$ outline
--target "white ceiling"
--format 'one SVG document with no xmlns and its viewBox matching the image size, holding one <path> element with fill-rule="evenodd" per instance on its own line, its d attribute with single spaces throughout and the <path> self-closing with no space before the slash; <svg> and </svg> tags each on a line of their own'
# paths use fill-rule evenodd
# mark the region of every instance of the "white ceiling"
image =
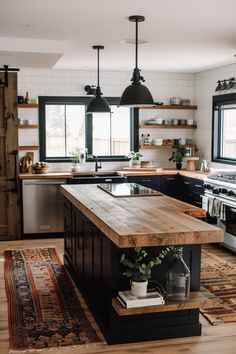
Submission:
<svg viewBox="0 0 236 354">
<path fill-rule="evenodd" d="M 130 44 L 123 44 L 119 41 L 134 38 L 134 23 L 129 22 L 127 18 L 131 15 L 144 15 L 147 20 L 139 25 L 139 38 L 149 42 L 139 46 L 139 67 L 144 71 L 188 72 L 192 73 L 236 62 L 234 55 L 236 51 L 236 0 L 89 0 L 1 0 L 0 23 L 0 65 L 7 64 L 20 67 L 46 67 L 58 69 L 77 69 L 88 70 L 96 68 L 96 52 L 90 48 L 95 44 L 101 44 L 105 46 L 105 50 L 101 54 L 101 70 L 132 70 L 134 65 L 134 46 Z"/>
</svg>

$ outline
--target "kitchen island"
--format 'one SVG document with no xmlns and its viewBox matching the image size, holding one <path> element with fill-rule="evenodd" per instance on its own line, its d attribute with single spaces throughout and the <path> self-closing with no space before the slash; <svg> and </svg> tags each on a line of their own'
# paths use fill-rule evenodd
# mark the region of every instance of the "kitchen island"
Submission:
<svg viewBox="0 0 236 354">
<path fill-rule="evenodd" d="M 199 306 L 203 305 L 206 301 L 199 292 L 200 286 L 201 243 L 223 242 L 223 231 L 200 220 L 205 214 L 204 210 L 166 196 L 125 197 L 115 198 L 94 185 L 69 185 L 60 187 L 65 198 L 64 205 L 65 247 L 64 260 L 67 268 L 80 288 L 106 339 L 109 344 L 200 335 L 202 330 L 199 321 Z M 149 253 L 155 255 L 167 245 L 184 245 L 184 258 L 191 271 L 190 300 L 182 303 L 176 303 L 170 302 L 165 305 L 144 308 L 126 309 L 115 300 L 118 290 L 127 290 L 130 286 L 128 280 L 122 275 L 123 271 L 120 261 L 121 253 L 129 253 L 131 248 L 138 246 L 145 248 Z M 167 256 L 163 263 L 153 271 L 153 279 L 165 285 L 164 274 L 171 260 Z"/>
</svg>

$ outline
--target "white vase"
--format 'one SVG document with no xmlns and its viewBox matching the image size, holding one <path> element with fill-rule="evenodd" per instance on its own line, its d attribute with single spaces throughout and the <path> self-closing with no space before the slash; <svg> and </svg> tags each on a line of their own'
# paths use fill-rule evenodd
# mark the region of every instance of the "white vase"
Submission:
<svg viewBox="0 0 236 354">
<path fill-rule="evenodd" d="M 141 163 L 139 160 L 132 160 L 132 158 L 129 162 L 129 167 L 132 167 L 130 168 L 135 167 L 140 167 Z"/>
<path fill-rule="evenodd" d="M 140 297 L 148 295 L 147 294 L 147 289 L 148 281 L 138 282 L 132 281 L 131 284 L 131 293 L 136 296 Z"/>
<path fill-rule="evenodd" d="M 80 170 L 80 165 L 78 164 L 74 164 L 71 168 L 71 172 L 79 172 Z"/>
</svg>

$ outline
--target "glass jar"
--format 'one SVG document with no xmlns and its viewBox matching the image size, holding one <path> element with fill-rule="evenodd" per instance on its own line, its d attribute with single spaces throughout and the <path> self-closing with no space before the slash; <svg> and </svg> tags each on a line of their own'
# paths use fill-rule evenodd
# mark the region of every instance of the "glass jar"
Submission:
<svg viewBox="0 0 236 354">
<path fill-rule="evenodd" d="M 190 291 L 190 271 L 183 259 L 183 247 L 179 247 L 174 250 L 174 259 L 166 273 L 166 287 L 167 295 L 168 299 L 173 300 L 183 301 L 189 299 Z"/>
</svg>

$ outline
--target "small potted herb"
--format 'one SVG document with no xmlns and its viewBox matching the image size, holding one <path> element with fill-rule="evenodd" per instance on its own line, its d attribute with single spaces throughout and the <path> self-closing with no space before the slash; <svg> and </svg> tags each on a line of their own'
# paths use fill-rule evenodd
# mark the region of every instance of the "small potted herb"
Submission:
<svg viewBox="0 0 236 354">
<path fill-rule="evenodd" d="M 130 159 L 129 166 L 131 167 L 136 166 L 140 166 L 140 163 L 139 158 L 143 156 L 140 152 L 131 151 L 125 156 Z"/>
<path fill-rule="evenodd" d="M 178 147 L 177 149 L 176 147 L 176 151 L 173 151 L 171 157 L 170 156 L 169 161 L 177 162 L 176 163 L 176 168 L 177 170 L 181 170 L 182 166 L 183 159 L 186 153 L 186 149 L 182 147 Z"/>
<path fill-rule="evenodd" d="M 82 149 L 77 147 L 71 152 L 70 157 L 72 162 L 72 166 L 71 171 L 74 172 L 78 172 L 80 168 L 79 164 L 81 160 Z"/>
<path fill-rule="evenodd" d="M 163 260 L 169 251 L 169 247 L 159 253 L 159 255 L 154 257 L 150 257 L 147 252 L 140 247 L 136 247 L 133 249 L 133 253 L 129 258 L 126 254 L 122 254 L 120 261 L 125 268 L 123 275 L 130 279 L 131 283 L 131 291 L 133 295 L 140 296 L 146 296 L 147 290 L 148 280 L 151 279 L 151 273 L 153 268 L 161 264 Z"/>
</svg>

